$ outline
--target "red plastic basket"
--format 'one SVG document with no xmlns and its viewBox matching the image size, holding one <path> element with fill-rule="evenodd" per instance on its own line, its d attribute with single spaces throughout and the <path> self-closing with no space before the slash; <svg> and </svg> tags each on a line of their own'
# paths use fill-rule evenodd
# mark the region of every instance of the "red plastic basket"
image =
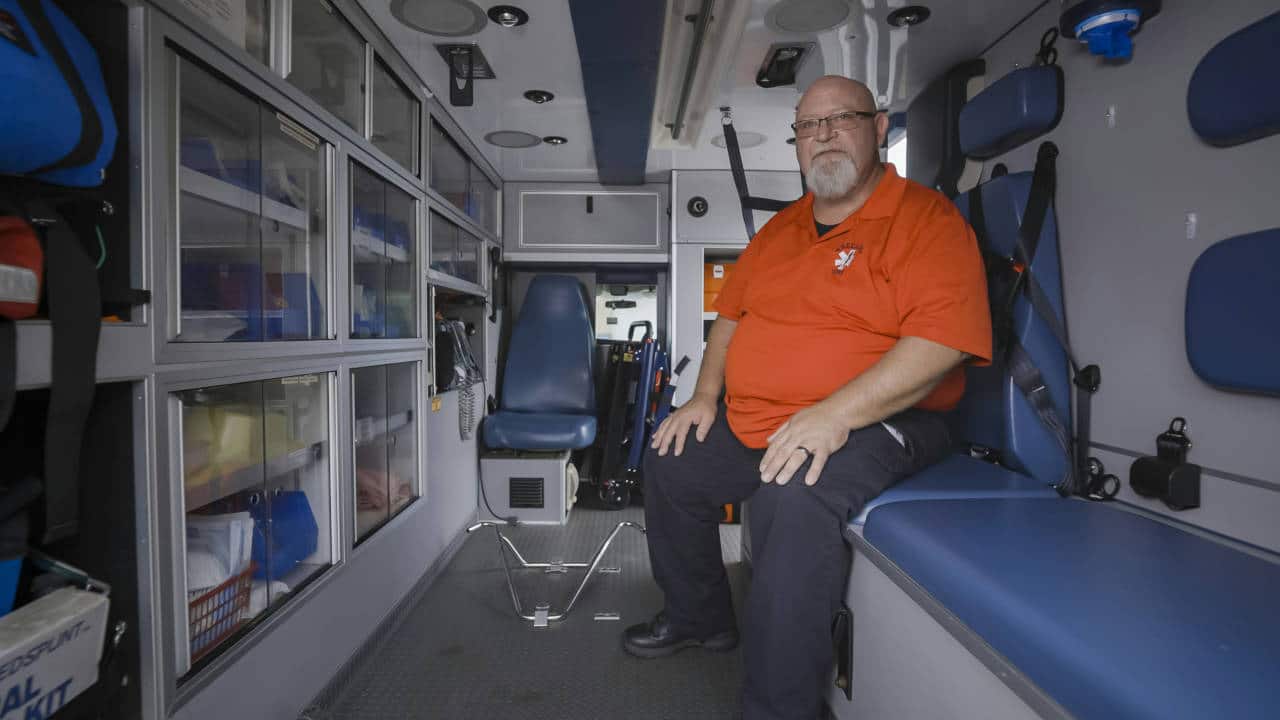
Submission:
<svg viewBox="0 0 1280 720">
<path fill-rule="evenodd" d="M 189 594 L 189 635 L 191 647 L 191 662 L 195 662 L 214 649 L 225 639 L 237 631 L 245 621 L 249 605 L 253 574 L 257 564 L 251 563 L 245 570 L 219 585 L 207 590 Z"/>
</svg>

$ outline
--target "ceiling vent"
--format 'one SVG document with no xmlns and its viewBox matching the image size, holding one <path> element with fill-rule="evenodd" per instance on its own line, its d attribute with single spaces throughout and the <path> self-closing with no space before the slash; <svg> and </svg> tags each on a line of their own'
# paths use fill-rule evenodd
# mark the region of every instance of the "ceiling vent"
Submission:
<svg viewBox="0 0 1280 720">
<path fill-rule="evenodd" d="M 390 7 L 391 13 L 402 23 L 421 32 L 437 36 L 454 37 L 471 35 L 481 32 L 489 22 L 484 10 L 469 0 L 393 0 Z"/>
<path fill-rule="evenodd" d="M 825 31 L 843 24 L 850 14 L 849 0 L 783 0 L 773 6 L 766 12 L 765 21 L 766 25 L 777 32 L 788 34 L 811 34 Z"/>
<path fill-rule="evenodd" d="M 500 130 L 485 134 L 484 139 L 489 143 L 500 147 L 521 149 L 536 146 L 543 142 L 540 137 L 523 131 Z"/>
</svg>

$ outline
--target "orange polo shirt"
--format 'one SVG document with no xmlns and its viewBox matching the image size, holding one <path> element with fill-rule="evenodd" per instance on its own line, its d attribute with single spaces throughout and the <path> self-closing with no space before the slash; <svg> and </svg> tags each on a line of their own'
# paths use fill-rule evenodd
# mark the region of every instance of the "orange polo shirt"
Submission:
<svg viewBox="0 0 1280 720">
<path fill-rule="evenodd" d="M 992 336 L 983 265 L 974 234 L 953 204 L 939 193 L 899 176 L 889 164 L 867 203 L 820 238 L 816 234 L 811 193 L 780 212 L 756 235 L 737 262 L 714 306 L 720 316 L 739 322 L 729 345 L 726 369 L 727 420 L 736 436 L 748 447 L 766 448 L 768 437 L 797 411 L 821 401 L 871 367 L 903 336 L 921 337 L 975 356 L 983 365 L 991 360 Z M 963 368 L 956 368 L 916 407 L 941 411 L 955 407 L 964 390 Z"/>
</svg>

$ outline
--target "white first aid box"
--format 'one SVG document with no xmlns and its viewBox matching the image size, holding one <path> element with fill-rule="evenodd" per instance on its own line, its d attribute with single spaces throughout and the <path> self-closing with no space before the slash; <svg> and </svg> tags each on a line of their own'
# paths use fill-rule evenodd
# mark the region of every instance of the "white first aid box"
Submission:
<svg viewBox="0 0 1280 720">
<path fill-rule="evenodd" d="M 109 601 L 105 595 L 72 588 L 62 588 L 16 610 L 0 619 L 0 720 L 44 720 L 97 681 L 108 615 Z"/>
</svg>

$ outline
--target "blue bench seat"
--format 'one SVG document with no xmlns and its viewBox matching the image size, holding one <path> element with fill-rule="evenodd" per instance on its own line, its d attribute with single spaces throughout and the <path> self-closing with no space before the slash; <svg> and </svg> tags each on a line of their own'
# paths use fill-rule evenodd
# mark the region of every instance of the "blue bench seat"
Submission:
<svg viewBox="0 0 1280 720">
<path fill-rule="evenodd" d="M 1280 710 L 1280 628 L 1275 605 L 1280 593 L 1280 565 L 1156 521 L 1110 506 L 1059 498 L 890 503 L 869 513 L 864 538 L 1065 708 L 1080 718 L 1273 718 Z"/>
<path fill-rule="evenodd" d="M 946 499 L 1021 498 L 1058 498 L 1056 491 L 1044 483 L 1022 474 L 967 455 L 954 455 L 900 482 L 867 503 L 862 512 L 852 519 L 851 526 L 863 527 L 869 512 L 884 504 L 907 501 Z"/>
</svg>

